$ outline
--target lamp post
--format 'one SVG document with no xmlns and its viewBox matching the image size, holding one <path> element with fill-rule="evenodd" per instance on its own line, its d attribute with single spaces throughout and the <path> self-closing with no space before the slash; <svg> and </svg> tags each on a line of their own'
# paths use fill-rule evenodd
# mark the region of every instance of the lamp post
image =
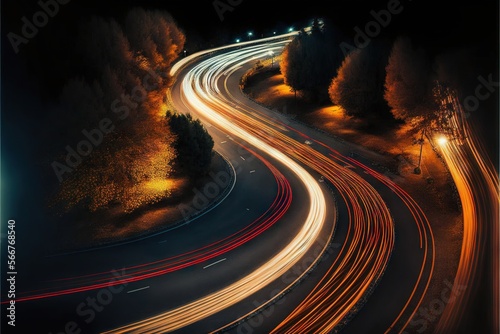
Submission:
<svg viewBox="0 0 500 334">
<path fill-rule="evenodd" d="M 268 53 L 271 57 L 272 61 L 271 69 L 272 67 L 273 69 L 274 63 L 274 52 L 270 50 Z"/>
<path fill-rule="evenodd" d="M 414 173 L 417 174 L 421 174 L 421 164 L 423 147 L 424 139 L 424 130 L 422 130 L 421 138 L 420 138 L 418 142 L 420 143 L 420 150 L 418 164 L 416 168 L 414 169 Z"/>
</svg>

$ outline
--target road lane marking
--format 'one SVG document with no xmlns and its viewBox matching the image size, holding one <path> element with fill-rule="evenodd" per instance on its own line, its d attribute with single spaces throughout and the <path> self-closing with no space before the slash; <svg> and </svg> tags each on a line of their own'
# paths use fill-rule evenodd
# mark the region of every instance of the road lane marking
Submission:
<svg viewBox="0 0 500 334">
<path fill-rule="evenodd" d="M 222 141 L 221 144 L 223 144 L 227 142 L 228 141 Z"/>
<path fill-rule="evenodd" d="M 241 159 L 245 161 L 245 158 L 242 156 L 240 156 Z"/>
<path fill-rule="evenodd" d="M 254 173 L 255 171 L 256 170 L 251 170 L 250 173 Z"/>
<path fill-rule="evenodd" d="M 139 288 L 134 290 L 127 291 L 127 295 L 128 293 L 132 293 L 136 292 L 150 288 L 150 286 L 146 286 L 146 287 Z"/>
<path fill-rule="evenodd" d="M 221 262 L 225 261 L 227 259 L 225 258 L 222 259 L 208 265 L 203 267 L 203 269 L 205 269 Z"/>
</svg>

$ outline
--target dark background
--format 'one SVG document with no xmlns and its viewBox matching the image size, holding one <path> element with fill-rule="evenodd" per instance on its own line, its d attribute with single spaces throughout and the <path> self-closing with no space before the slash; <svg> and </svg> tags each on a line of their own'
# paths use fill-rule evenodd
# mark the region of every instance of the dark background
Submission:
<svg viewBox="0 0 500 334">
<path fill-rule="evenodd" d="M 2 0 L 2 57 L 8 62 L 43 56 L 47 58 L 46 53 L 60 52 L 61 46 L 71 47 L 74 42 L 74 33 L 79 21 L 91 15 L 96 15 L 114 18 L 120 22 L 128 10 L 137 6 L 145 8 L 165 10 L 170 13 L 187 36 L 186 48 L 188 52 L 194 52 L 206 48 L 234 42 L 236 38 L 247 40 L 247 33 L 251 31 L 255 37 L 270 36 L 274 30 L 279 34 L 286 31 L 289 27 L 300 28 L 310 24 L 313 18 L 318 17 L 326 19 L 346 38 L 354 37 L 356 26 L 363 30 L 366 23 L 373 20 L 371 11 L 377 12 L 388 7 L 389 0 L 361 1 L 357 0 L 351 1 L 346 0 L 328 1 L 309 0 L 304 2 L 248 0 L 217 0 L 221 3 L 241 3 L 224 12 L 222 21 L 214 6 L 215 0 L 194 1 L 178 0 L 126 0 L 122 1 L 72 0 L 67 4 L 60 6 L 58 14 L 48 22 L 27 45 L 22 45 L 19 54 L 12 58 L 13 50 L 5 36 L 11 31 L 20 34 L 22 24 L 21 17 L 25 16 L 31 21 L 32 14 L 41 9 L 36 0 Z M 464 46 L 480 46 L 491 61 L 488 65 L 495 74 L 498 66 L 498 3 L 493 1 L 475 1 L 459 2 L 447 0 L 442 1 L 418 0 L 401 0 L 400 5 L 403 9 L 401 13 L 392 16 L 390 23 L 375 38 L 392 38 L 401 34 L 408 34 L 416 44 L 425 46 L 429 51 L 437 53 Z M 40 63 L 50 65 L 50 59 L 42 59 Z"/>
<path fill-rule="evenodd" d="M 225 11 L 222 22 L 214 7 L 215 0 L 196 1 L 176 0 L 129 0 L 121 1 L 73 0 L 61 6 L 60 11 L 43 30 L 50 31 L 51 26 L 58 26 L 58 29 L 68 29 L 80 17 L 91 14 L 115 17 L 119 19 L 128 9 L 138 6 L 154 9 L 162 9 L 168 11 L 185 31 L 194 38 L 200 37 L 205 41 L 217 41 L 221 33 L 232 39 L 246 36 L 247 31 L 253 31 L 256 36 L 291 26 L 297 27 L 306 24 L 315 17 L 330 18 L 337 28 L 351 35 L 355 26 L 363 28 L 364 24 L 373 19 L 370 13 L 371 9 L 377 11 L 387 8 L 388 1 L 369 1 L 349 0 L 327 1 L 310 0 L 301 2 L 249 0 L 233 1 L 240 4 L 232 7 L 232 11 Z M 402 12 L 394 17 L 388 27 L 383 29 L 383 35 L 407 32 L 424 42 L 445 48 L 455 45 L 461 45 L 488 39 L 493 43 L 497 43 L 498 19 L 498 3 L 493 1 L 473 1 L 461 2 L 446 0 L 442 1 L 416 0 L 401 0 Z M 20 18 L 25 15 L 29 18 L 39 8 L 36 0 L 10 0 L 2 2 L 2 37 L 6 37 L 4 32 L 20 30 Z M 42 31 L 39 35 L 50 35 Z M 229 0 L 219 0 L 227 4 Z"/>
</svg>

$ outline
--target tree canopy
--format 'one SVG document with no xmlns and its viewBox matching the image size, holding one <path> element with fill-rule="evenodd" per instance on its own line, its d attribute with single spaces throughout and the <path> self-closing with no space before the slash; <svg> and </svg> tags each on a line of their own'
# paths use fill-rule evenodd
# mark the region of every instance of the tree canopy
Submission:
<svg viewBox="0 0 500 334">
<path fill-rule="evenodd" d="M 82 162 L 60 174 L 62 179 L 54 202 L 68 210 L 80 205 L 94 211 L 114 203 L 122 205 L 125 211 L 131 211 L 142 205 L 157 201 L 170 193 L 166 178 L 171 173 L 173 162 L 177 155 L 174 145 L 175 136 L 164 119 L 166 91 L 173 82 L 168 74 L 172 63 L 183 49 L 185 37 L 168 12 L 133 9 L 126 16 L 123 23 L 95 16 L 82 21 L 76 43 L 81 63 L 62 89 L 57 106 L 53 108 L 47 117 L 47 122 L 55 129 L 46 139 L 52 146 L 55 161 L 61 169 L 66 152 L 61 152 L 65 144 L 76 150 L 86 138 L 81 131 L 94 129 L 105 119 L 114 130 L 98 141 L 88 155 L 80 157 Z"/>
<path fill-rule="evenodd" d="M 365 118 L 388 119 L 391 115 L 387 103 L 384 98 L 385 70 L 388 59 L 389 48 L 384 44 L 377 44 L 373 42 L 365 48 L 355 50 L 347 55 L 338 71 L 337 75 L 332 80 L 328 91 L 332 103 L 341 106 L 345 111 L 347 115 Z"/>
<path fill-rule="evenodd" d="M 319 20 L 315 19 L 310 30 L 306 32 L 304 29 L 284 48 L 280 65 L 280 69 L 284 77 L 285 83 L 295 91 L 303 92 L 307 96 L 312 98 L 321 100 L 327 98 L 327 89 L 343 58 L 341 50 L 335 46 L 338 42 L 338 38 L 337 34 L 330 25 L 323 23 Z"/>
<path fill-rule="evenodd" d="M 437 106 L 433 94 L 433 89 L 434 77 L 432 69 L 432 63 L 429 58 L 424 49 L 414 47 L 409 37 L 400 37 L 394 42 L 386 69 L 385 94 L 385 98 L 395 118 L 413 124 L 415 128 L 425 126 L 433 119 Z"/>
<path fill-rule="evenodd" d="M 214 141 L 205 128 L 199 119 L 193 119 L 191 114 L 185 114 L 175 113 L 167 111 L 167 120 L 172 132 L 177 136 L 174 145 L 177 152 L 177 157 L 175 161 L 181 171 L 195 177 L 202 176 L 208 173 L 212 161 Z"/>
</svg>

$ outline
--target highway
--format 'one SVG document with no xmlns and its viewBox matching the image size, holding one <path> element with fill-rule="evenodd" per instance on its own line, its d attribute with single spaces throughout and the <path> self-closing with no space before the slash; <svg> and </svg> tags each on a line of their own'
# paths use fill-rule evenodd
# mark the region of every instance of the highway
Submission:
<svg viewBox="0 0 500 334">
<path fill-rule="evenodd" d="M 188 112 L 201 119 L 214 139 L 215 149 L 232 164 L 236 176 L 234 186 L 225 200 L 212 210 L 185 225 L 139 240 L 66 254 L 42 254 L 25 269 L 24 280 L 19 283 L 18 313 L 30 315 L 30 321 L 19 322 L 27 332 L 62 332 L 77 328 L 90 333 L 208 333 L 212 332 L 301 333 L 309 332 L 326 333 L 341 329 L 347 333 L 398 333 L 404 330 L 421 304 L 431 278 L 434 265 L 434 241 L 428 220 L 416 202 L 394 182 L 395 176 L 374 165 L 364 151 L 278 114 L 252 102 L 239 90 L 239 78 L 259 59 L 267 58 L 270 50 L 278 54 L 292 35 L 215 50 L 191 56 L 173 69 L 176 79 L 170 98 L 179 112 Z"/>
<path fill-rule="evenodd" d="M 286 332 L 329 331 L 342 326 L 363 306 L 381 279 L 388 266 L 395 244 L 395 227 L 392 216 L 397 215 L 405 223 L 400 230 L 405 239 L 399 244 L 397 260 L 389 278 L 387 288 L 397 301 L 390 303 L 380 300 L 384 308 L 377 307 L 375 303 L 368 303 L 380 311 L 371 316 L 373 329 L 385 331 L 394 328 L 404 328 L 417 308 L 426 289 L 432 273 L 434 254 L 432 234 L 425 216 L 416 203 L 387 177 L 338 151 L 342 145 L 338 143 L 324 144 L 332 138 L 325 138 L 325 142 L 317 140 L 319 134 L 309 129 L 298 126 L 279 116 L 253 103 L 241 94 L 238 87 L 239 78 L 257 59 L 267 57 L 270 51 L 277 52 L 284 45 L 283 41 L 259 45 L 253 45 L 224 53 L 218 52 L 207 59 L 186 67 L 184 77 L 179 76 L 172 95 L 178 109 L 184 112 L 191 112 L 212 127 L 216 126 L 269 153 L 281 157 L 282 151 L 306 168 L 315 171 L 336 190 L 344 205 L 339 224 L 344 226 L 345 239 L 337 245 L 339 249 L 334 260 L 329 263 L 320 279 L 304 299 L 295 301 L 295 309 L 279 322 L 274 324 L 276 332 Z M 169 331 L 177 329 L 176 321 L 182 327 L 201 321 L 215 313 L 210 302 L 220 294 L 223 300 L 230 299 L 232 303 L 240 303 L 254 293 L 244 294 L 233 285 L 229 285 L 229 290 L 222 290 L 179 308 L 110 332 L 133 331 Z M 251 311 L 242 315 L 229 324 L 214 330 L 225 331 L 228 327 L 238 331 L 245 325 L 244 320 L 260 310 L 264 313 L 263 304 Z M 270 332 L 268 326 L 278 319 L 277 310 L 294 305 L 291 301 L 272 306 L 273 316 L 258 327 L 264 332 Z M 261 276 L 251 276 L 252 284 L 262 287 L 270 283 L 269 276 L 273 272 L 261 271 Z M 275 280 L 282 275 L 281 268 L 273 266 Z M 289 300 L 299 294 L 296 288 L 287 295 Z M 290 289 L 286 284 L 278 294 L 282 295 Z M 385 202 L 380 193 L 389 193 Z M 367 331 L 367 321 L 360 320 L 363 325 Z M 386 306 L 391 304 L 395 306 L 388 310 Z M 277 299 L 270 299 L 268 303 L 274 303 Z M 195 309 L 195 314 L 185 311 Z"/>
<path fill-rule="evenodd" d="M 64 254 L 29 254 L 31 265 L 21 269 L 23 280 L 19 282 L 18 310 L 19 314 L 30 314 L 32 321 L 20 323 L 20 328 L 27 331 L 61 331 L 66 323 L 74 321 L 86 332 L 98 332 L 169 309 L 211 290 L 222 288 L 227 282 L 251 272 L 295 236 L 307 216 L 309 200 L 305 189 L 287 169 L 278 162 L 264 158 L 262 153 L 229 139 L 226 133 L 211 133 L 218 144 L 218 151 L 231 162 L 236 174 L 236 181 L 230 194 L 219 206 L 181 227 L 141 240 Z M 327 187 L 322 184 L 318 185 L 327 197 L 330 208 L 324 212 L 330 224 L 317 232 L 325 243 L 332 234 L 334 215 L 333 200 Z M 87 297 L 96 299 L 100 292 L 106 296 L 109 290 L 121 292 L 112 294 L 112 301 L 99 312 L 92 318 L 88 313 Z M 128 315 L 130 302 L 145 306 L 133 315 Z M 152 303 L 152 296 L 161 298 Z M 20 263 L 25 262 L 20 253 Z M 226 268 L 222 273 L 216 268 Z"/>
</svg>

